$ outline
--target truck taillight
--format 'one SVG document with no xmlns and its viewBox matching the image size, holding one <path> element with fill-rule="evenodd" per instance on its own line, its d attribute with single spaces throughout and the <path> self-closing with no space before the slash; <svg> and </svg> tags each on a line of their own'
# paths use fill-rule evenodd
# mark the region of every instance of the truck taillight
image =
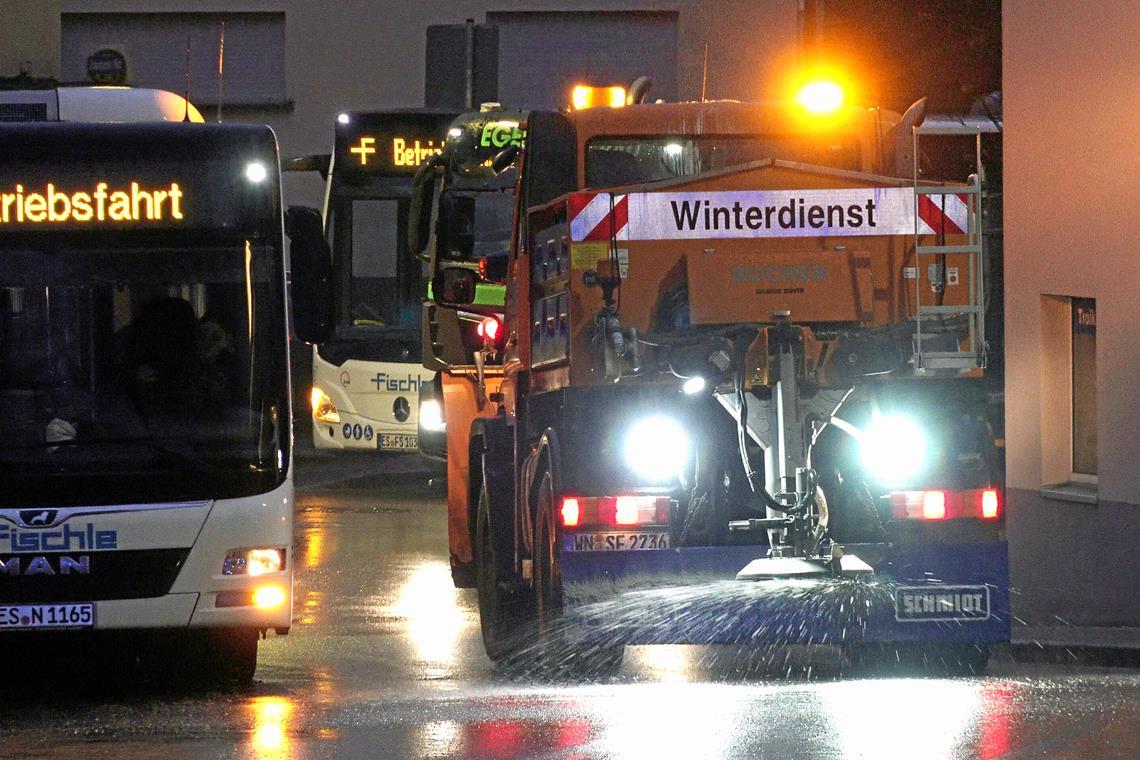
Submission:
<svg viewBox="0 0 1140 760">
<path fill-rule="evenodd" d="M 938 520 L 947 518 L 946 503 L 946 494 L 941 491 L 926 491 L 923 496 L 922 517 L 927 520 Z"/>
<path fill-rule="evenodd" d="M 996 518 L 999 514 L 1000 508 L 1000 502 L 997 490 L 993 489 L 985 489 L 981 495 L 981 516 L 986 519 Z"/>
<path fill-rule="evenodd" d="M 562 521 L 564 527 L 574 527 L 578 526 L 580 518 L 580 506 L 577 498 L 571 497 L 567 497 L 562 500 L 561 513 Z"/>
<path fill-rule="evenodd" d="M 622 496 L 592 497 L 572 496 L 563 498 L 561 505 L 561 518 L 563 527 L 606 526 L 612 527 L 650 524 L 669 524 L 671 515 L 672 498 L 665 496 L 648 496 L 624 495 Z"/>
<path fill-rule="evenodd" d="M 894 492 L 890 495 L 893 519 L 901 519 L 940 520 L 962 518 L 995 519 L 1001 514 L 1001 499 L 999 490 L 990 488 L 964 491 L 946 491 L 938 490 Z"/>
<path fill-rule="evenodd" d="M 496 343 L 501 329 L 501 324 L 498 319 L 491 317 L 486 317 L 477 325 L 477 332 L 480 337 L 491 343 Z"/>
</svg>

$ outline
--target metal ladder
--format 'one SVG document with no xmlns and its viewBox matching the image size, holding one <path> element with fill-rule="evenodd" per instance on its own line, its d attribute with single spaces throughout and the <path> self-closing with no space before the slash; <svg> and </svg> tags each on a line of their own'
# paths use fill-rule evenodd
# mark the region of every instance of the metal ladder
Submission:
<svg viewBox="0 0 1140 760">
<path fill-rule="evenodd" d="M 915 289 L 914 372 L 920 375 L 933 371 L 966 373 L 986 366 L 986 341 L 985 330 L 986 292 L 984 246 L 981 206 L 984 171 L 981 155 L 981 134 L 1000 132 L 1000 123 L 987 119 L 931 116 L 913 128 L 913 159 L 915 270 Z M 921 136 L 973 136 L 975 140 L 975 171 L 965 185 L 922 185 L 919 180 L 919 145 Z M 923 305 L 923 270 L 928 261 L 950 254 L 964 254 L 968 256 L 966 279 L 968 291 L 967 303 L 954 305 Z M 964 196 L 967 209 L 966 243 L 959 245 L 920 245 L 922 222 L 919 212 L 922 197 L 928 197 L 945 210 L 946 196 Z M 936 335 L 946 337 L 944 332 L 934 332 L 931 322 L 942 322 L 950 317 L 965 318 L 968 340 L 964 350 L 947 350 L 933 341 Z M 945 267 L 940 271 L 943 291 L 948 285 L 948 271 Z M 927 351 L 928 343 L 936 346 Z"/>
</svg>

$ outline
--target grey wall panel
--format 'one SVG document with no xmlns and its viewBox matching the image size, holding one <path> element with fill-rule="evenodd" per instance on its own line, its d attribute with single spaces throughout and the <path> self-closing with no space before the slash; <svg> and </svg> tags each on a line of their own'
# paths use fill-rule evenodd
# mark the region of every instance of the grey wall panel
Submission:
<svg viewBox="0 0 1140 760">
<path fill-rule="evenodd" d="M 67 82 L 85 81 L 87 56 L 104 47 L 116 48 L 127 57 L 129 83 L 135 86 L 159 88 L 181 93 L 186 89 L 186 74 L 189 69 L 191 100 L 198 106 L 215 105 L 219 98 L 219 52 L 223 20 L 225 24 L 224 64 L 224 103 L 236 105 L 270 105 L 284 103 L 287 99 L 285 77 L 285 13 L 116 13 L 110 14 L 66 13 L 62 16 L 61 43 L 61 77 Z M 186 60 L 189 43 L 189 66 Z"/>
<path fill-rule="evenodd" d="M 641 75 L 649 75 L 655 84 L 650 96 L 673 100 L 677 99 L 677 13 L 672 11 L 616 11 L 607 12 L 488 12 L 486 21 L 499 27 L 499 98 L 506 105 L 545 108 L 563 108 L 568 105 L 571 87 L 579 83 L 601 85 L 628 84 Z"/>
</svg>

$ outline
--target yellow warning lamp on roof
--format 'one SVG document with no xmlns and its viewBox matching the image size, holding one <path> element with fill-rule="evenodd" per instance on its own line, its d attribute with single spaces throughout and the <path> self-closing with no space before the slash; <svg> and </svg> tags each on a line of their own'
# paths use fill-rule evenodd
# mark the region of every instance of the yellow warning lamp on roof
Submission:
<svg viewBox="0 0 1140 760">
<path fill-rule="evenodd" d="M 835 113 L 843 105 L 845 98 L 844 88 L 838 82 L 828 79 L 816 79 L 803 84 L 796 94 L 796 102 L 811 114 L 822 116 Z"/>
<path fill-rule="evenodd" d="M 621 86 L 597 87 L 586 85 L 576 85 L 573 89 L 571 95 L 571 104 L 574 110 L 581 110 L 593 107 L 609 107 L 616 108 L 626 105 L 626 89 Z"/>
</svg>

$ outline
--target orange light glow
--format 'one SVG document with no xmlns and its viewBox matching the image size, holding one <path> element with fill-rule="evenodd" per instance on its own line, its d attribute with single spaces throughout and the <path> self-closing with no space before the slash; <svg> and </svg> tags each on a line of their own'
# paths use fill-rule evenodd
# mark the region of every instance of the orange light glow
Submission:
<svg viewBox="0 0 1140 760">
<path fill-rule="evenodd" d="M 796 94 L 796 101 L 809 112 L 820 115 L 834 113 L 844 104 L 844 92 L 842 87 L 836 82 L 828 80 L 816 80 L 803 85 Z"/>
<path fill-rule="evenodd" d="M 350 153 L 357 154 L 361 165 L 363 166 L 367 165 L 368 156 L 377 152 L 375 146 L 375 138 L 361 136 L 360 144 L 349 149 Z"/>
<path fill-rule="evenodd" d="M 580 110 L 593 107 L 604 106 L 615 108 L 624 106 L 626 102 L 626 89 L 620 86 L 600 87 L 594 87 L 586 85 L 576 85 L 571 91 L 571 103 L 574 110 Z"/>
<path fill-rule="evenodd" d="M 256 607 L 263 610 L 276 608 L 282 606 L 286 600 L 286 591 L 279 586 L 273 585 L 266 585 L 256 589 L 253 594 L 253 602 Z"/>
</svg>

